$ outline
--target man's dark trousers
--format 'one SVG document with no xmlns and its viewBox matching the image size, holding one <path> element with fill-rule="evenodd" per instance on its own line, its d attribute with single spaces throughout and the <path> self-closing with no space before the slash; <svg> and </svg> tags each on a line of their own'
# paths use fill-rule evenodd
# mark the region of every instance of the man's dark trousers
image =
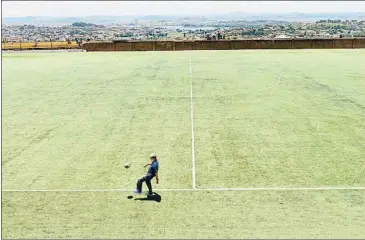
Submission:
<svg viewBox="0 0 365 240">
<path fill-rule="evenodd" d="M 149 194 L 150 194 L 154 193 L 152 191 L 151 179 L 152 180 L 154 176 L 150 174 L 148 174 L 142 177 L 137 180 L 137 190 L 140 192 L 142 192 L 142 184 L 145 180 L 147 186 L 149 190 Z"/>
</svg>

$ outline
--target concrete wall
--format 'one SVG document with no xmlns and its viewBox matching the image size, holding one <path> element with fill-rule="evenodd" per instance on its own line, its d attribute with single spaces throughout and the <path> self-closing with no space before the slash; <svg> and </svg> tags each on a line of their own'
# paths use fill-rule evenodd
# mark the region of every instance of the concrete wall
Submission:
<svg viewBox="0 0 365 240">
<path fill-rule="evenodd" d="M 252 49 L 253 47 L 253 41 L 251 40 L 243 40 L 237 41 L 239 40 L 236 40 L 232 41 L 232 49 L 238 50 L 241 49 Z"/>
<path fill-rule="evenodd" d="M 284 39 L 286 40 L 278 40 L 274 41 L 275 43 L 271 46 L 275 49 L 291 49 L 292 47 L 292 40 L 288 39 Z"/>
<path fill-rule="evenodd" d="M 195 50 L 214 50 L 213 43 L 213 41 L 199 41 L 195 42 Z"/>
<path fill-rule="evenodd" d="M 312 48 L 315 49 L 326 49 L 333 48 L 333 40 L 331 39 L 317 39 L 319 40 L 315 39 L 317 40 L 312 40 Z"/>
<path fill-rule="evenodd" d="M 175 46 L 175 50 L 177 51 L 188 50 L 195 50 L 195 42 L 191 41 L 184 42 L 182 41 L 176 41 L 178 42 L 174 42 Z"/>
<path fill-rule="evenodd" d="M 299 40 L 292 41 L 292 48 L 295 49 L 311 49 L 312 47 L 312 41 L 304 40 L 301 39 Z"/>
<path fill-rule="evenodd" d="M 83 45 L 83 48 L 87 51 L 115 51 L 114 44 L 115 43 L 109 42 L 101 42 L 99 43 L 88 43 Z"/>
<path fill-rule="evenodd" d="M 88 51 L 173 51 L 196 50 L 228 50 L 251 49 L 321 49 L 344 48 L 365 48 L 365 38 L 359 38 L 357 39 L 282 39 L 260 40 L 236 40 L 228 41 L 226 40 L 212 41 L 201 40 L 195 41 L 134 41 L 130 42 L 126 41 L 105 42 L 93 43 L 84 43 L 83 48 Z"/>
<path fill-rule="evenodd" d="M 256 40 L 258 41 L 253 41 L 252 46 L 253 49 L 291 49 L 292 47 L 292 40 Z"/>
<path fill-rule="evenodd" d="M 114 43 L 115 45 L 115 50 L 118 51 L 133 51 L 133 43 L 129 42 L 116 42 Z"/>
<path fill-rule="evenodd" d="M 212 42 L 213 46 L 213 49 L 216 50 L 230 50 L 232 49 L 231 42 L 232 41 L 214 41 Z"/>
<path fill-rule="evenodd" d="M 163 41 L 157 42 L 159 41 L 155 42 L 155 50 L 158 51 L 173 51 L 174 49 L 174 42 L 170 41 L 166 41 L 162 42 Z"/>
<path fill-rule="evenodd" d="M 134 51 L 152 51 L 156 50 L 154 48 L 154 42 L 150 41 L 147 41 L 143 42 L 134 42 Z"/>
<path fill-rule="evenodd" d="M 354 41 L 353 48 L 365 48 L 365 38 L 361 39 L 356 39 L 352 40 Z"/>
<path fill-rule="evenodd" d="M 334 39 L 333 42 L 333 48 L 353 48 L 353 41 L 354 43 L 353 39 L 343 39 L 345 40 L 339 39 Z"/>
</svg>

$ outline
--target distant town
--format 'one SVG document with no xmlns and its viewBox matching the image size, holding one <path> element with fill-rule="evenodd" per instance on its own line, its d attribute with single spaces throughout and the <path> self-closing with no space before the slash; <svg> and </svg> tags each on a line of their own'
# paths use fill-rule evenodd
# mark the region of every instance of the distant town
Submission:
<svg viewBox="0 0 365 240">
<path fill-rule="evenodd" d="M 228 40 L 249 39 L 281 38 L 334 38 L 365 37 L 365 20 L 332 20 L 328 19 L 313 21 L 286 21 L 264 20 L 208 20 L 199 18 L 195 19 L 185 19 L 177 21 L 172 21 L 162 20 L 142 22 L 137 18 L 126 24 L 97 24 L 85 22 L 74 22 L 71 24 L 59 26 L 40 26 L 29 24 L 2 24 L 2 42 L 41 42 L 64 41 L 76 41 L 80 43 L 91 41 L 137 40 L 217 40 L 224 39 Z"/>
</svg>

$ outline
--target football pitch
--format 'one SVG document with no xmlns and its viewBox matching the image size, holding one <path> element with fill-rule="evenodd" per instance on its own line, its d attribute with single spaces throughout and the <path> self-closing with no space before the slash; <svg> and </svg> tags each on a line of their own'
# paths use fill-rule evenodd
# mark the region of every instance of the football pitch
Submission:
<svg viewBox="0 0 365 240">
<path fill-rule="evenodd" d="M 365 238 L 365 50 L 256 50 L 249 51 L 122 52 L 60 53 L 2 53 L 2 238 L 181 238 Z M 143 165 L 149 162 L 148 155 L 153 152 L 158 156 L 160 164 L 160 184 L 151 183 L 159 198 L 148 199 L 143 195 L 128 199 L 135 187 L 136 180 L 147 172 Z M 128 170 L 123 167 L 126 162 L 132 163 Z"/>
</svg>

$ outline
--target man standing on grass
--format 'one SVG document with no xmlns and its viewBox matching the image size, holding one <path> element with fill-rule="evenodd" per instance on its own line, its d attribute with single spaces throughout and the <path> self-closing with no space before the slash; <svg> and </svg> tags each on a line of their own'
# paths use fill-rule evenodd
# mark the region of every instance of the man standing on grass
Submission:
<svg viewBox="0 0 365 240">
<path fill-rule="evenodd" d="M 134 193 L 139 194 L 143 193 L 142 192 L 142 184 L 145 180 L 147 186 L 149 190 L 147 195 L 150 196 L 153 194 L 152 189 L 151 181 L 155 176 L 156 178 L 156 184 L 159 184 L 159 180 L 158 173 L 159 164 L 157 158 L 158 157 L 154 154 L 152 154 L 150 155 L 151 163 L 145 165 L 144 167 L 149 166 L 150 166 L 146 175 L 142 177 L 137 180 L 137 187 Z"/>
</svg>

